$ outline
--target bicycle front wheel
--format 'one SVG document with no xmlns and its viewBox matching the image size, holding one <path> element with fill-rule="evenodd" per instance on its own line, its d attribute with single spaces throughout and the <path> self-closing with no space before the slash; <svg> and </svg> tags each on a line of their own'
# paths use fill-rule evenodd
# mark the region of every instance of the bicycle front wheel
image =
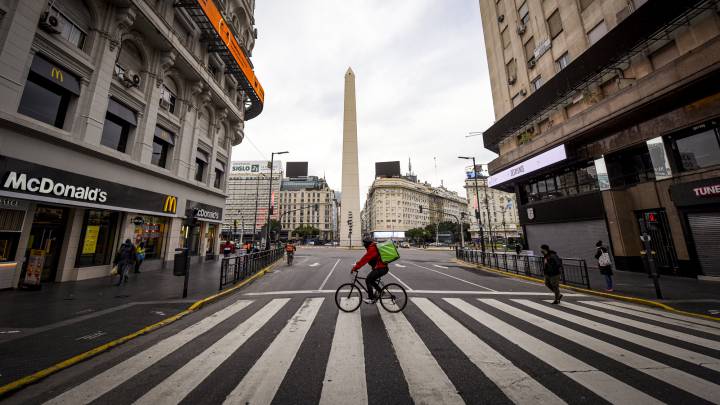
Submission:
<svg viewBox="0 0 720 405">
<path fill-rule="evenodd" d="M 407 303 L 407 295 L 405 289 L 400 285 L 395 283 L 391 283 L 384 286 L 381 291 L 380 302 L 383 308 L 389 312 L 396 313 L 402 311 L 405 307 Z"/>
<path fill-rule="evenodd" d="M 342 285 L 336 290 L 335 299 L 336 304 L 339 309 L 344 312 L 352 312 L 358 309 L 362 301 L 362 294 L 359 288 L 352 283 L 347 283 Z"/>
</svg>

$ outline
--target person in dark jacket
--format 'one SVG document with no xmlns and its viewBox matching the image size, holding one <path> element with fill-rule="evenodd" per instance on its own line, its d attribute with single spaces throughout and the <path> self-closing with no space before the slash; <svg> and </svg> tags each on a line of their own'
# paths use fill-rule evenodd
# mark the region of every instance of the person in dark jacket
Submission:
<svg viewBox="0 0 720 405">
<path fill-rule="evenodd" d="M 377 246 L 370 236 L 363 239 L 363 244 L 366 249 L 366 253 L 353 267 L 351 271 L 353 272 L 357 271 L 366 264 L 370 265 L 372 269 L 366 278 L 366 284 L 368 292 L 368 298 L 364 300 L 367 303 L 375 303 L 375 290 L 380 293 L 377 281 L 381 277 L 388 273 L 388 266 L 381 260 Z"/>
<path fill-rule="evenodd" d="M 119 248 L 116 254 L 114 262 L 118 269 L 119 280 L 116 286 L 120 286 L 123 282 L 127 282 L 129 271 L 134 268 L 134 266 L 136 259 L 136 249 L 130 239 L 127 239 Z"/>
<path fill-rule="evenodd" d="M 598 260 L 598 266 L 600 273 L 604 276 L 606 283 L 606 289 L 609 293 L 613 291 L 613 274 L 612 265 L 610 261 L 609 252 L 608 248 L 604 246 L 601 240 L 596 243 L 596 252 L 594 257 Z"/>
<path fill-rule="evenodd" d="M 559 304 L 561 299 L 563 296 L 560 292 L 559 283 L 562 270 L 562 262 L 556 252 L 550 249 L 550 248 L 546 243 L 541 246 L 541 251 L 543 255 L 543 268 L 545 283 L 546 286 L 554 293 L 555 299 L 551 304 Z"/>
</svg>

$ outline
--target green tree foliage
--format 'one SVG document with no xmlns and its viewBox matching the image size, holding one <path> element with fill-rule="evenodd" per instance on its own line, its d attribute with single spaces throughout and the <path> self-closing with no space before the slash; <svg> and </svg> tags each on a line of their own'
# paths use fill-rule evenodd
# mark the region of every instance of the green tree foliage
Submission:
<svg viewBox="0 0 720 405">
<path fill-rule="evenodd" d="M 293 234 L 299 237 L 304 238 L 309 238 L 319 236 L 320 232 L 319 229 L 309 225 L 302 225 L 293 230 Z"/>
</svg>

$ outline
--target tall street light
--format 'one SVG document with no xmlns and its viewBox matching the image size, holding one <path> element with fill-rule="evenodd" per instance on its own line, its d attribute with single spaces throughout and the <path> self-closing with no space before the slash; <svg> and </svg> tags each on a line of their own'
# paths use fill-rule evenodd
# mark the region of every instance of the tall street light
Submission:
<svg viewBox="0 0 720 405">
<path fill-rule="evenodd" d="M 476 218 L 478 222 L 480 235 L 481 247 L 483 254 L 485 251 L 485 247 L 483 227 L 480 214 L 480 205 L 478 185 L 478 175 L 476 163 L 474 156 L 470 157 L 466 156 L 457 156 L 461 159 L 472 160 L 473 166 L 474 180 L 474 184 L 476 199 L 477 207 L 475 213 Z"/>
<path fill-rule="evenodd" d="M 271 210 L 272 190 L 272 186 L 274 163 L 274 155 L 278 155 L 290 153 L 287 151 L 283 151 L 281 152 L 271 152 L 270 177 L 269 186 L 270 186 L 268 198 L 267 222 L 266 235 L 266 250 L 270 250 L 270 230 Z"/>
</svg>

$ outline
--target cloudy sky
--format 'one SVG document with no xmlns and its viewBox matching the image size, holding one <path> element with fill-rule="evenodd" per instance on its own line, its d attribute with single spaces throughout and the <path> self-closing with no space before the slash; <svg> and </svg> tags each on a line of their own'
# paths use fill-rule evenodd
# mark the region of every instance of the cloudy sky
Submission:
<svg viewBox="0 0 720 405">
<path fill-rule="evenodd" d="M 466 162 L 456 156 L 474 154 L 479 162 L 489 162 L 495 155 L 482 148 L 482 137 L 465 138 L 467 132 L 485 130 L 494 120 L 478 3 L 474 0 L 259 0 L 256 4 L 255 17 L 259 33 L 252 59 L 266 94 L 264 110 L 260 116 L 246 123 L 246 141 L 233 149 L 233 160 L 268 160 L 272 151 L 290 150 L 291 154 L 282 156 L 283 161 L 309 161 L 309 175 L 325 175 L 331 187 L 341 190 L 342 125 L 344 74 L 350 65 L 356 76 L 361 205 L 374 176 L 374 162 L 400 160 L 403 173 L 407 170 L 408 157 L 412 160 L 413 171 L 423 180 L 439 186 L 441 179 L 447 188 L 466 195 L 462 187 Z"/>
</svg>

